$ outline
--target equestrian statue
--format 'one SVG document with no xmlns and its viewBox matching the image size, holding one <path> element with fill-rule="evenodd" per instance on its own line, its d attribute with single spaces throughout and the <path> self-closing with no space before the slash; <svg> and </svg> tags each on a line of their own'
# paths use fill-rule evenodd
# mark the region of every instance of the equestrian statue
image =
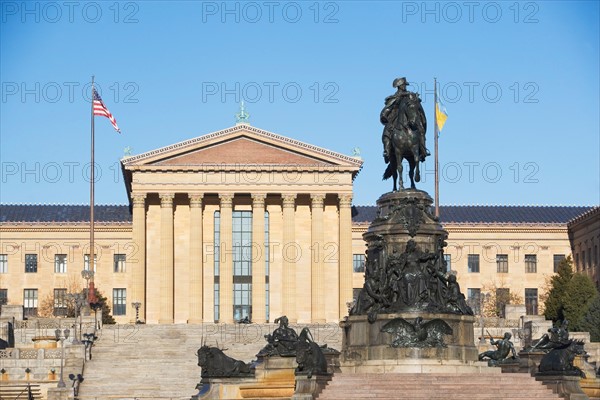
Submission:
<svg viewBox="0 0 600 400">
<path fill-rule="evenodd" d="M 406 159 L 409 165 L 409 175 L 411 182 L 411 188 L 415 190 L 415 181 L 420 182 L 419 162 L 423 162 L 430 154 L 425 145 L 425 138 L 427 126 L 426 117 L 418 94 L 406 90 L 407 82 L 405 77 L 393 80 L 393 87 L 397 88 L 397 92 L 385 99 L 385 105 L 380 115 L 380 121 L 384 126 L 382 137 L 384 151 L 383 155 L 385 161 L 388 165 L 383 176 L 383 180 L 393 177 L 393 191 L 404 189 L 402 176 L 403 170 L 402 161 Z M 398 187 L 396 182 L 398 179 Z"/>
</svg>

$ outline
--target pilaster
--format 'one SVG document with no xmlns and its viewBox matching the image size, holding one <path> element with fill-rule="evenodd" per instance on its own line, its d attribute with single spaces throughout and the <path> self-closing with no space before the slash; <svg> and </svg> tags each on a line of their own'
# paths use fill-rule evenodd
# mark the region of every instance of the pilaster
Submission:
<svg viewBox="0 0 600 400">
<path fill-rule="evenodd" d="M 296 250 L 295 235 L 295 204 L 296 194 L 282 194 L 283 204 L 283 244 L 282 248 L 283 256 L 283 271 L 282 275 L 283 283 L 282 300 L 283 308 L 282 313 L 288 317 L 289 321 L 293 323 L 297 321 L 296 308 L 296 266 L 295 261 L 292 256 L 295 255 Z"/>
<path fill-rule="evenodd" d="M 173 296 L 174 280 L 174 256 L 173 233 L 174 222 L 173 207 L 174 193 L 161 193 L 159 195 L 161 202 L 161 229 L 160 252 L 161 257 L 160 292 L 160 305 L 159 324 L 170 324 L 174 323 L 173 304 L 174 300 Z"/>
<path fill-rule="evenodd" d="M 201 323 L 203 319 L 203 262 L 202 246 L 203 240 L 203 233 L 202 229 L 203 223 L 203 211 L 202 206 L 203 194 L 193 193 L 188 194 L 190 201 L 190 272 L 190 306 L 189 323 Z"/>
<path fill-rule="evenodd" d="M 352 221 L 351 212 L 352 194 L 340 194 L 339 197 L 339 315 L 340 321 L 348 312 L 346 303 L 352 301 L 352 248 Z"/>
</svg>

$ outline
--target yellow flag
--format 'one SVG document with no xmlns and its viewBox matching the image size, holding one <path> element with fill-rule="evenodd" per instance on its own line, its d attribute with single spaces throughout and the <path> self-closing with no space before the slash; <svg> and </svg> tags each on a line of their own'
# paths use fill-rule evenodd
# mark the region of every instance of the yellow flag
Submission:
<svg viewBox="0 0 600 400">
<path fill-rule="evenodd" d="M 448 117 L 445 107 L 441 103 L 439 100 L 436 104 L 436 122 L 438 130 L 438 132 L 441 132 L 445 124 Z"/>
</svg>

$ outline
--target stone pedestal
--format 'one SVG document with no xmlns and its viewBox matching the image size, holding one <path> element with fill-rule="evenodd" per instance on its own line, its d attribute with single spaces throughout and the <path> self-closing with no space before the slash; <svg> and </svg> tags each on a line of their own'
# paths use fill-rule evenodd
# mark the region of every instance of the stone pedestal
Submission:
<svg viewBox="0 0 600 400">
<path fill-rule="evenodd" d="M 376 217 L 363 237 L 368 243 L 378 240 L 378 237 L 383 237 L 391 250 L 396 247 L 401 253 L 409 239 L 414 240 L 420 249 L 428 249 L 433 252 L 436 247 L 438 239 L 447 237 L 447 233 L 431 213 L 430 208 L 433 201 L 426 192 L 414 189 L 383 194 L 377 201 L 378 212 Z"/>
<path fill-rule="evenodd" d="M 562 397 L 568 400 L 589 400 L 589 398 L 582 390 L 580 383 L 580 377 L 576 376 L 552 375 L 538 375 L 534 378 L 542 383 L 546 386 L 553 390 L 554 393 L 558 393 Z"/>
<path fill-rule="evenodd" d="M 331 375 L 315 375 L 310 378 L 300 375 L 296 377 L 296 388 L 291 400 L 313 400 L 323 389 L 331 379 Z"/>
<path fill-rule="evenodd" d="M 400 360 L 409 359 L 415 362 L 419 360 L 442 361 L 458 361 L 466 364 L 478 361 L 478 350 L 474 344 L 473 329 L 474 317 L 470 316 L 450 314 L 402 313 L 398 314 L 385 314 L 379 315 L 374 323 L 369 323 L 367 316 L 351 316 L 340 324 L 344 332 L 340 360 L 342 370 L 346 367 L 357 367 L 361 365 L 372 365 L 375 360 Z M 393 319 L 400 317 L 412 322 L 418 315 L 425 320 L 440 318 L 450 325 L 453 331 L 453 335 L 445 335 L 445 342 L 448 347 L 402 348 L 390 347 L 393 340 L 392 334 L 381 332 L 381 327 Z"/>
<path fill-rule="evenodd" d="M 295 357 L 287 357 L 271 356 L 269 357 L 258 357 L 258 362 L 256 366 L 254 377 L 234 378 L 208 378 L 202 380 L 203 385 L 200 389 L 199 394 L 192 397 L 193 400 L 204 399 L 232 399 L 255 398 L 267 399 L 270 398 L 290 398 L 294 394 L 295 388 L 295 370 L 297 366 Z"/>
<path fill-rule="evenodd" d="M 31 338 L 34 343 L 34 348 L 37 349 L 53 349 L 57 348 L 57 341 L 55 337 L 53 336 L 38 336 Z"/>
<path fill-rule="evenodd" d="M 519 368 L 520 372 L 527 373 L 534 375 L 538 372 L 538 367 L 542 357 L 546 354 L 544 351 L 536 351 L 528 352 L 522 351 L 519 352 L 520 364 Z"/>
</svg>

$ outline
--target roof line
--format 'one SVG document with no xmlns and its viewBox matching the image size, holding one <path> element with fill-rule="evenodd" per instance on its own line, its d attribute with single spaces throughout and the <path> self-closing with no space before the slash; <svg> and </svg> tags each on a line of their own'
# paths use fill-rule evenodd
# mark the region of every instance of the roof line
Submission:
<svg viewBox="0 0 600 400">
<path fill-rule="evenodd" d="M 363 161 L 356 158 L 306 143 L 255 127 L 247 125 L 239 125 L 228 128 L 190 139 L 134 156 L 125 157 L 121 159 L 122 165 L 129 165 L 134 162 L 169 152 L 173 150 L 195 144 L 204 142 L 232 133 L 246 130 L 269 138 L 274 139 L 288 143 L 296 147 L 311 150 L 326 156 L 331 157 L 348 162 L 357 166 L 362 166 Z"/>
</svg>

